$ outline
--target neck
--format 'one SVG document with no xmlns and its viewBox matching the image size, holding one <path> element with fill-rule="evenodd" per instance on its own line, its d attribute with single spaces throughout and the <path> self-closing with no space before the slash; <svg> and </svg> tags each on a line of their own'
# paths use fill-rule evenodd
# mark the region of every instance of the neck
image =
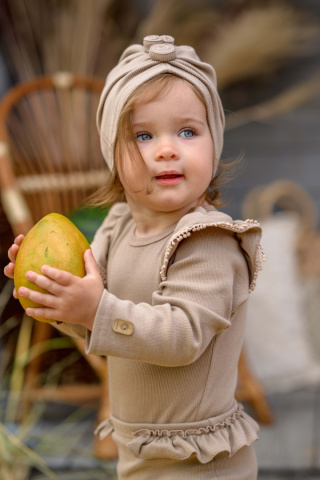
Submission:
<svg viewBox="0 0 320 480">
<path fill-rule="evenodd" d="M 136 226 L 135 235 L 140 238 L 155 235 L 169 228 L 179 222 L 182 217 L 189 212 L 189 208 L 183 212 L 179 211 L 163 212 L 159 211 L 159 212 L 150 211 L 142 209 L 141 208 L 137 209 L 130 205 L 130 201 L 128 201 L 132 216 L 135 222 Z"/>
<path fill-rule="evenodd" d="M 152 214 L 152 217 L 146 216 L 141 215 L 141 211 L 136 216 L 135 212 L 131 212 L 136 225 L 135 235 L 140 238 L 155 235 L 164 231 L 177 223 L 180 219 L 182 215 L 173 216 L 171 211 L 169 216 L 166 212 L 161 213 L 160 211 L 157 215 Z"/>
</svg>

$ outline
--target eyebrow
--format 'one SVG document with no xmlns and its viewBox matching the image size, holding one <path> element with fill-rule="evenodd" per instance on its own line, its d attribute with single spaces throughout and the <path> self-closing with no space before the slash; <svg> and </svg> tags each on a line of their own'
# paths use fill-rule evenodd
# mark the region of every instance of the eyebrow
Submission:
<svg viewBox="0 0 320 480">
<path fill-rule="evenodd" d="M 191 124 L 197 123 L 201 125 L 205 125 L 205 122 L 199 119 L 194 118 L 190 117 L 178 117 L 175 119 L 176 123 L 181 123 L 186 124 L 193 123 Z M 142 128 L 146 125 L 150 125 L 150 121 L 146 120 L 147 121 L 140 121 L 133 123 L 132 122 L 132 127 L 138 127 Z"/>
<path fill-rule="evenodd" d="M 193 122 L 198 123 L 203 125 L 206 123 L 201 120 L 196 118 L 190 117 L 182 117 L 177 120 L 180 121 L 184 123 L 195 123 Z"/>
</svg>

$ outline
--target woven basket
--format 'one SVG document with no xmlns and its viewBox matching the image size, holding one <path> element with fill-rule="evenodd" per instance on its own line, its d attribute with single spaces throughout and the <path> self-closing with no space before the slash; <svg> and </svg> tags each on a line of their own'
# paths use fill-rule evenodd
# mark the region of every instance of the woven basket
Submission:
<svg viewBox="0 0 320 480">
<path fill-rule="evenodd" d="M 251 363 L 257 363 L 256 374 L 268 379 L 265 384 L 267 390 L 282 388 L 286 383 L 289 389 L 316 381 L 320 363 L 320 235 L 317 229 L 317 212 L 314 202 L 303 188 L 293 182 L 283 180 L 259 187 L 250 192 L 243 203 L 243 217 L 258 219 L 265 228 L 265 235 L 262 239 L 263 244 L 271 250 L 265 252 L 270 263 L 264 267 L 269 273 L 261 272 L 261 280 L 265 289 L 258 297 L 252 298 L 252 306 L 251 319 L 249 304 L 248 327 L 247 333 L 249 357 L 251 348 Z M 266 336 L 265 352 L 259 350 L 254 343 L 259 341 L 259 336 L 263 339 L 263 332 Z M 298 358 L 306 367 L 307 372 L 299 372 Z M 284 238 L 291 239 L 287 244 L 279 244 Z M 294 354 L 296 341 L 297 355 Z M 277 373 L 277 362 L 280 367 Z M 289 366 L 292 358 L 292 368 Z M 270 342 L 275 344 L 270 346 Z"/>
</svg>

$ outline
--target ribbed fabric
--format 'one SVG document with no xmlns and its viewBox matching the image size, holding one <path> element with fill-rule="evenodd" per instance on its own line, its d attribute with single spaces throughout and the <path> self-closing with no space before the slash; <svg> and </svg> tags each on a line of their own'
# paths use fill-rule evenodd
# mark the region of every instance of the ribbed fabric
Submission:
<svg viewBox="0 0 320 480">
<path fill-rule="evenodd" d="M 112 432 L 119 447 L 119 480 L 148 480 L 152 478 L 171 480 L 219 479 L 228 480 L 256 480 L 257 466 L 252 444 L 257 438 L 258 425 L 236 402 L 234 396 L 237 379 L 237 366 L 243 340 L 249 290 L 253 289 L 262 259 L 260 243 L 261 231 L 259 225 L 252 221 L 237 221 L 211 207 L 199 207 L 181 219 L 177 225 L 158 235 L 142 239 L 134 238 L 134 223 L 127 204 L 115 204 L 97 234 L 91 247 L 107 285 L 98 308 L 92 331 L 86 334 L 87 353 L 108 356 L 111 410 L 113 415 L 98 427 L 97 434 L 102 438 Z M 115 318 L 130 325 L 130 329 L 114 329 Z"/>
<path fill-rule="evenodd" d="M 247 426 L 250 425 L 250 418 L 235 405 L 230 411 L 223 415 L 209 419 L 205 422 L 168 425 L 157 425 L 157 431 L 152 430 L 152 426 L 147 424 L 126 424 L 113 416 L 96 430 L 96 434 L 102 437 L 106 434 L 113 432 L 113 437 L 117 444 L 119 453 L 119 465 L 118 472 L 120 480 L 128 479 L 135 480 L 148 480 L 152 478 L 167 480 L 183 479 L 188 480 L 220 479 L 225 480 L 257 480 L 257 463 L 254 449 L 250 444 L 257 438 L 254 429 L 248 430 Z"/>
</svg>

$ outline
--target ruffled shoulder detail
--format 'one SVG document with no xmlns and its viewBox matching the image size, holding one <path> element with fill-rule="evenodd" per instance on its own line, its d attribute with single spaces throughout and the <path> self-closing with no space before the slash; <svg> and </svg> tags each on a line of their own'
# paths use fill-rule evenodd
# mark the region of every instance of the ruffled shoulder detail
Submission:
<svg viewBox="0 0 320 480">
<path fill-rule="evenodd" d="M 167 277 L 167 271 L 170 259 L 181 241 L 191 236 L 193 232 L 200 231 L 207 228 L 218 228 L 234 232 L 242 249 L 248 265 L 250 282 L 249 291 L 251 292 L 255 289 L 258 273 L 262 268 L 265 257 L 261 243 L 261 229 L 259 224 L 256 220 L 248 219 L 244 221 L 239 220 L 233 221 L 229 216 L 215 210 L 215 209 L 208 211 L 201 207 L 192 213 L 183 217 L 183 222 L 179 222 L 164 251 L 160 273 L 161 280 L 165 281 Z"/>
<path fill-rule="evenodd" d="M 250 445 L 258 438 L 257 433 L 259 428 L 256 422 L 248 415 L 244 412 L 243 408 L 240 404 L 239 407 L 234 414 L 220 423 L 205 426 L 197 429 L 179 430 L 150 430 L 144 429 L 134 432 L 134 439 L 127 444 L 128 447 L 136 457 L 143 459 L 165 458 L 169 459 L 182 460 L 189 458 L 191 455 L 195 455 L 200 463 L 204 464 L 209 462 L 217 455 L 222 452 L 228 452 L 229 456 L 234 455 L 242 446 Z"/>
</svg>

